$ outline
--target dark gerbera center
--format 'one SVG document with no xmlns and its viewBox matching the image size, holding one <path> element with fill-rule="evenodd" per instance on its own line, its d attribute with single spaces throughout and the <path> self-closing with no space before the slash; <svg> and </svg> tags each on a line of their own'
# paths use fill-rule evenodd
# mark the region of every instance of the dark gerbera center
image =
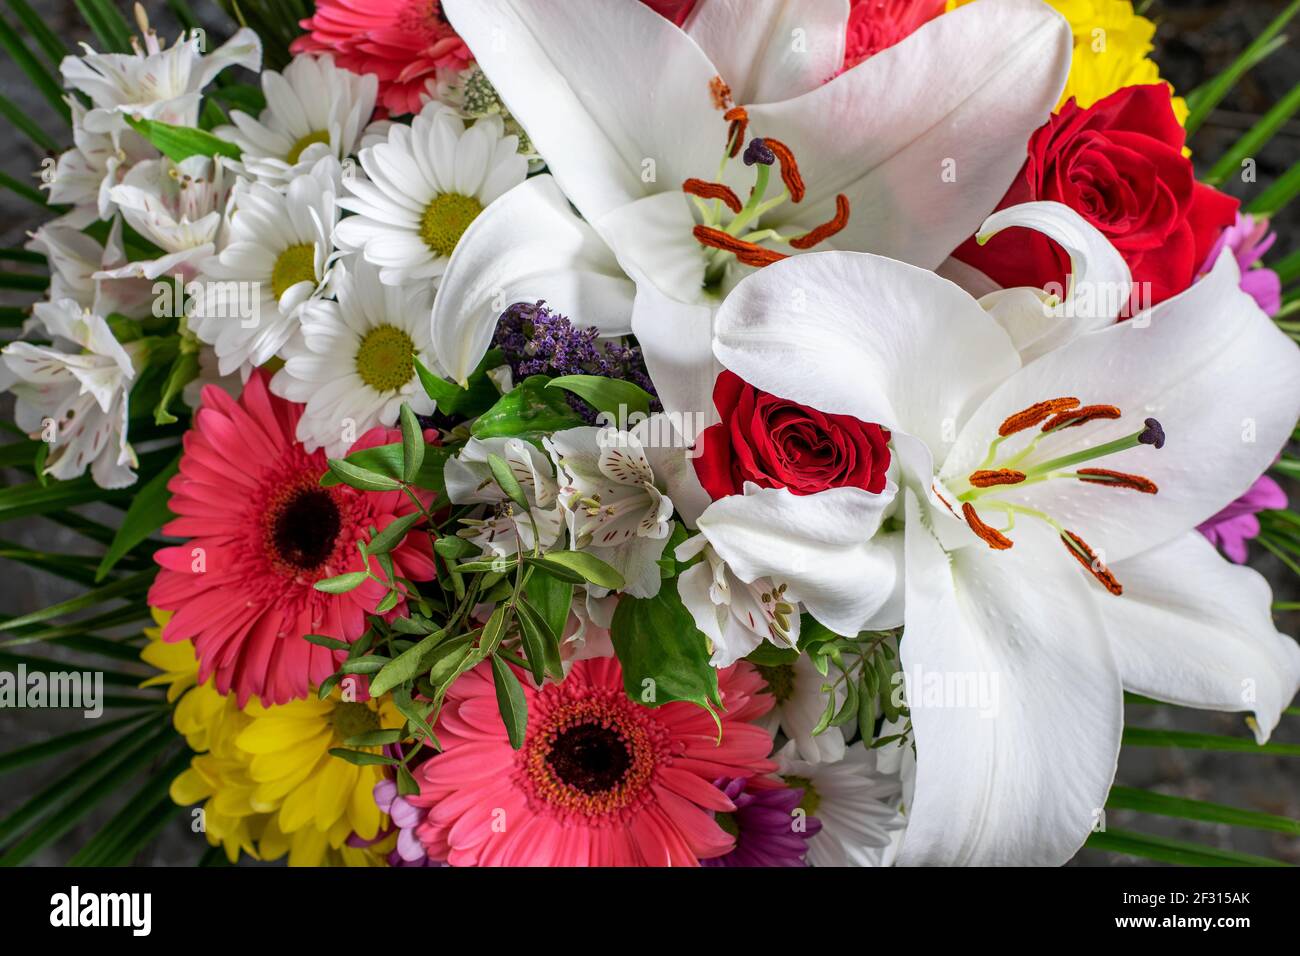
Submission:
<svg viewBox="0 0 1300 956">
<path fill-rule="evenodd" d="M 274 558 L 294 569 L 302 571 L 316 570 L 328 559 L 332 552 L 341 527 L 341 520 L 338 508 L 330 492 L 322 488 L 308 486 L 297 490 L 285 498 L 270 514 L 268 542 Z"/>
<path fill-rule="evenodd" d="M 572 727 L 557 733 L 547 761 L 561 782 L 589 795 L 596 795 L 610 790 L 623 781 L 632 762 L 627 743 L 613 728 L 592 722 Z"/>
</svg>

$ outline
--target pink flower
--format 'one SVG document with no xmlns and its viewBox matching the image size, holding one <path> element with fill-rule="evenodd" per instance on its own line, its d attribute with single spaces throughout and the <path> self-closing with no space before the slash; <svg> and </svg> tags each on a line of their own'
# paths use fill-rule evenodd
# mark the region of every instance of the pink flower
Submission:
<svg viewBox="0 0 1300 956">
<path fill-rule="evenodd" d="M 154 556 L 161 569 L 149 593 L 150 605 L 175 612 L 162 632 L 164 641 L 193 640 L 200 664 L 199 681 L 213 677 L 222 695 L 234 690 L 241 708 L 254 695 L 267 707 L 304 696 L 336 669 L 334 652 L 302 639 L 305 634 L 321 634 L 350 642 L 366 630 L 365 617 L 388 592 L 373 579 L 342 595 L 314 590 L 317 580 L 363 569 L 356 543 L 372 526 L 380 530 L 415 507 L 402 492 L 369 493 L 342 486 L 322 487 L 318 482 L 328 468 L 324 451 L 309 453 L 293 438 L 302 407 L 269 394 L 264 372 L 254 372 L 238 402 L 212 384 L 205 388 L 193 428 L 185 435 L 179 472 L 169 483 L 171 512 L 179 516 L 163 527 L 163 534 L 191 539 L 181 546 L 162 548 Z M 412 531 L 392 552 L 395 575 L 425 581 L 435 574 L 430 540 L 424 531 Z M 400 431 L 376 428 L 365 434 L 352 450 L 400 441 Z M 371 570 L 383 577 L 377 561 L 372 559 Z"/>
<path fill-rule="evenodd" d="M 1285 493 L 1275 480 L 1262 474 L 1244 494 L 1198 527 L 1199 531 L 1231 560 L 1239 564 L 1245 563 L 1247 559 L 1247 541 L 1258 536 L 1261 530 L 1257 515 L 1262 510 L 1286 509 L 1288 501 Z"/>
<path fill-rule="evenodd" d="M 339 66 L 360 74 L 373 74 L 378 77 L 380 103 L 392 114 L 418 114 L 428 81 L 435 79 L 437 69 L 463 70 L 472 59 L 467 46 L 450 26 L 442 11 L 440 0 L 317 0 L 315 14 L 299 24 L 309 32 L 290 45 L 293 53 L 332 51 Z"/>
<path fill-rule="evenodd" d="M 714 812 L 734 812 L 735 803 L 713 784 L 720 777 L 747 777 L 772 773 L 770 734 L 750 722 L 769 710 L 774 703 L 757 671 L 744 661 L 717 673 L 723 701 L 720 738 L 712 716 L 693 704 L 672 701 L 654 709 L 631 700 L 624 688 L 621 668 L 616 658 L 594 658 L 575 662 L 564 681 L 536 690 L 524 683 L 529 721 L 522 749 L 512 750 L 499 712 L 490 666 L 485 663 L 453 684 L 435 729 L 444 749 L 418 768 L 421 795 L 408 798 L 413 805 L 428 807 L 428 817 L 417 831 L 430 856 L 456 865 L 575 866 L 690 865 L 730 852 L 735 840 L 714 820 Z"/>
<path fill-rule="evenodd" d="M 644 4 L 678 26 L 682 26 L 696 3 L 696 0 L 641 0 Z"/>
<path fill-rule="evenodd" d="M 1209 253 L 1200 271 L 1199 278 L 1208 273 L 1225 247 L 1231 249 L 1237 260 L 1241 275 L 1240 288 L 1252 297 L 1266 314 L 1274 316 L 1281 308 L 1281 283 L 1277 273 L 1260 265 L 1260 258 L 1273 246 L 1277 235 L 1269 231 L 1268 219 L 1255 220 L 1250 214 L 1238 212 L 1235 223 L 1223 231 Z"/>
<path fill-rule="evenodd" d="M 946 0 L 852 0 L 847 27 L 844 70 L 849 69 L 879 52 L 898 43 L 926 23 L 943 13 L 946 7 Z"/>
</svg>

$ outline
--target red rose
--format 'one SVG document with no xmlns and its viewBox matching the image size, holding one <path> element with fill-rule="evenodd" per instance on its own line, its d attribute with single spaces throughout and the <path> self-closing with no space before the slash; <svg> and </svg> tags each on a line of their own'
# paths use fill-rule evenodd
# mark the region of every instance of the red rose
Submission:
<svg viewBox="0 0 1300 956">
<path fill-rule="evenodd" d="M 1103 233 L 1123 256 L 1133 275 L 1136 303 L 1147 307 L 1187 289 L 1221 231 L 1234 222 L 1238 201 L 1196 181 L 1190 160 L 1182 154 L 1185 135 L 1171 108 L 1168 88 L 1163 84 L 1127 87 L 1082 110 L 1071 100 L 1030 138 L 1027 163 L 997 208 L 1041 200 L 1064 203 Z M 1004 286 L 1064 286 L 1069 267 L 1069 257 L 1056 243 L 1031 230 L 1014 227 L 996 235 L 983 247 L 968 239 L 954 254 Z"/>
<path fill-rule="evenodd" d="M 883 490 L 890 461 L 889 431 L 849 416 L 827 414 L 755 389 L 730 371 L 723 371 L 715 384 L 714 401 L 722 420 L 700 434 L 700 454 L 693 462 L 702 485 L 714 500 L 742 492 L 745 481 L 767 488 L 787 487 L 793 494 L 806 495 L 837 487 L 858 487 L 877 494 Z"/>
</svg>

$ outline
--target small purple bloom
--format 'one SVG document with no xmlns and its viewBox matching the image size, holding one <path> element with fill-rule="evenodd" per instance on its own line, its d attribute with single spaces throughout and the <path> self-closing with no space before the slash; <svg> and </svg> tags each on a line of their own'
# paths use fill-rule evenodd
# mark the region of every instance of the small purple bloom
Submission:
<svg viewBox="0 0 1300 956">
<path fill-rule="evenodd" d="M 806 866 L 805 857 L 808 842 L 821 828 L 821 822 L 797 811 L 805 793 L 802 789 L 781 786 L 752 788 L 753 778 L 721 778 L 714 783 L 735 805 L 736 809 L 729 813 L 718 813 L 715 818 L 722 828 L 736 837 L 736 845 L 732 851 L 720 857 L 700 861 L 703 866 L 742 867 L 793 867 Z"/>
<path fill-rule="evenodd" d="M 1247 559 L 1247 541 L 1258 536 L 1260 532 L 1260 525 L 1256 514 L 1261 511 L 1287 508 L 1288 501 L 1285 492 L 1273 479 L 1262 474 L 1244 494 L 1198 527 L 1199 531 L 1231 560 L 1239 564 L 1245 563 Z"/>
<path fill-rule="evenodd" d="M 1266 314 L 1274 316 L 1281 309 L 1281 283 L 1276 273 L 1260 264 L 1260 258 L 1273 246 L 1277 235 L 1269 231 L 1268 219 L 1255 220 L 1253 216 L 1238 212 L 1236 222 L 1219 236 L 1200 272 L 1201 277 L 1211 270 L 1224 248 L 1231 249 L 1241 271 L 1240 288 L 1252 297 Z"/>
</svg>

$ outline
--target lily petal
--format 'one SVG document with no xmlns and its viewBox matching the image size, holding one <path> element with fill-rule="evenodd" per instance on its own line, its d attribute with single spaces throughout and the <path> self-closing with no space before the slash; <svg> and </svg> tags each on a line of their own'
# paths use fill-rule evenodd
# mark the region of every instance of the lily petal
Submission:
<svg viewBox="0 0 1300 956">
<path fill-rule="evenodd" d="M 1103 594 L 1097 600 L 1125 688 L 1149 697 L 1199 709 L 1255 712 L 1257 741 L 1264 743 L 1300 687 L 1300 647 L 1293 638 L 1277 632 L 1271 613 L 1272 592 L 1263 577 L 1254 570 L 1227 562 L 1198 532 L 1190 532 L 1161 547 L 1115 564 L 1112 569 L 1126 588 L 1120 601 Z"/>
</svg>

